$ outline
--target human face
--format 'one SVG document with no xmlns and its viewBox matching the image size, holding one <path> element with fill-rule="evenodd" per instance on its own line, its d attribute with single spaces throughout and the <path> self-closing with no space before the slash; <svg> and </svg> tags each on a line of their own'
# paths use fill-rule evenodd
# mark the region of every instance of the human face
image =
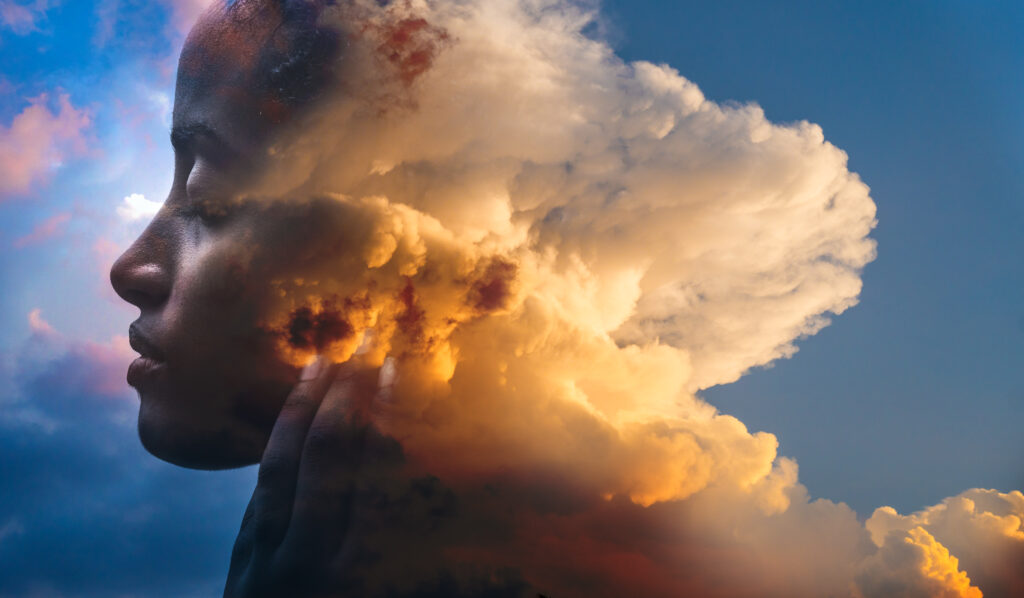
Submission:
<svg viewBox="0 0 1024 598">
<path fill-rule="evenodd" d="M 141 309 L 129 332 L 131 346 L 142 355 L 129 368 L 128 381 L 140 393 L 139 433 L 143 445 L 158 458 L 189 467 L 215 470 L 258 462 L 284 398 L 298 376 L 298 369 L 278 356 L 278 335 L 264 326 L 274 281 L 289 274 L 290 256 L 302 248 L 281 230 L 300 230 L 309 211 L 244 200 L 256 184 L 270 142 L 285 129 L 290 113 L 277 94 L 258 84 L 267 65 L 259 58 L 280 28 L 282 15 L 274 2 L 252 2 L 244 8 L 215 4 L 196 26 L 183 49 L 179 69 L 172 130 L 175 159 L 173 184 L 162 208 L 142 234 L 111 268 L 111 281 L 119 296 Z"/>
</svg>

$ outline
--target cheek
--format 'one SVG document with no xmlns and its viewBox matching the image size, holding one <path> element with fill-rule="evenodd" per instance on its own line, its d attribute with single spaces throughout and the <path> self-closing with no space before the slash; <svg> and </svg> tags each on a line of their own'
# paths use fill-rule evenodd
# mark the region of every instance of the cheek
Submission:
<svg viewBox="0 0 1024 598">
<path fill-rule="evenodd" d="M 167 315 L 169 322 L 182 335 L 195 339 L 203 339 L 202 347 L 226 349 L 235 339 L 251 337 L 254 331 L 259 299 L 252 263 L 252 250 L 244 235 L 221 235 L 216 238 L 206 240 L 193 246 L 179 263 L 171 301 Z M 191 351 L 204 351 L 196 345 Z"/>
<path fill-rule="evenodd" d="M 189 290 L 190 300 L 206 307 L 232 311 L 257 298 L 256 293 L 257 277 L 252 269 L 253 257 L 253 246 L 248 234 L 222 234 L 212 241 L 201 245 L 191 252 L 191 259 L 180 269 L 179 278 L 183 286 Z"/>
</svg>

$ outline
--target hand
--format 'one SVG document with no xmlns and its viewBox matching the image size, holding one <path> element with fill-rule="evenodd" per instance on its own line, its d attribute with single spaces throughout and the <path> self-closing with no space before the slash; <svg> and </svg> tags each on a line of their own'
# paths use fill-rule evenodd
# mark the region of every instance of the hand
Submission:
<svg viewBox="0 0 1024 598">
<path fill-rule="evenodd" d="M 224 594 L 225 598 L 281 597 L 298 598 L 348 595 L 357 576 L 352 570 L 359 544 L 357 527 L 365 525 L 369 518 L 360 498 L 364 481 L 401 462 L 401 450 L 376 433 L 379 368 L 368 368 L 355 361 L 333 365 L 322 357 L 306 368 L 282 407 L 261 460 L 257 485 L 247 508 L 234 548 Z"/>
</svg>

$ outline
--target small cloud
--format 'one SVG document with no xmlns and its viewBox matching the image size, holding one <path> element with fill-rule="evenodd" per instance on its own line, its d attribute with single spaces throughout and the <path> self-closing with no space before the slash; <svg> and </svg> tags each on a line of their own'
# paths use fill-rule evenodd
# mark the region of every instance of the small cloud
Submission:
<svg viewBox="0 0 1024 598">
<path fill-rule="evenodd" d="M 31 232 L 17 239 L 13 242 L 13 246 L 20 249 L 29 246 L 34 245 L 55 237 L 62 233 L 65 226 L 71 219 L 71 212 L 59 212 L 35 226 Z"/>
<path fill-rule="evenodd" d="M 160 121 L 169 128 L 172 120 L 173 103 L 170 97 L 166 92 L 151 89 L 144 93 L 152 108 L 159 114 Z"/>
<path fill-rule="evenodd" d="M 61 93 L 57 99 L 58 112 L 51 111 L 46 93 L 29 100 L 31 104 L 15 117 L 9 126 L 0 125 L 0 197 L 26 192 L 36 183 L 46 178 L 51 171 L 60 166 L 67 157 L 86 153 L 88 149 L 83 133 L 91 124 L 91 116 L 87 110 L 74 108 L 67 94 Z"/>
<path fill-rule="evenodd" d="M 53 326 L 42 317 L 40 308 L 33 308 L 28 315 L 28 321 L 30 329 L 34 335 L 50 337 L 57 336 L 57 333 Z"/>
<path fill-rule="evenodd" d="M 136 194 L 129 195 L 123 199 L 123 204 L 117 207 L 117 213 L 124 221 L 133 222 L 144 219 L 151 219 L 159 210 L 163 203 L 149 200 L 142 194 Z"/>
<path fill-rule="evenodd" d="M 0 23 L 18 35 L 26 35 L 38 30 L 37 25 L 45 16 L 46 12 L 50 6 L 49 0 L 36 0 L 26 3 L 20 3 L 13 0 L 0 0 Z"/>
</svg>

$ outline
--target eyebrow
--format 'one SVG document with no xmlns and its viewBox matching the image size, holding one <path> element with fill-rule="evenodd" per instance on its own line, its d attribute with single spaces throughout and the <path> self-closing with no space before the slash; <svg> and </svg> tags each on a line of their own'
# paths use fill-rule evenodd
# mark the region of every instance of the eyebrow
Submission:
<svg viewBox="0 0 1024 598">
<path fill-rule="evenodd" d="M 176 151 L 186 151 L 195 153 L 197 146 L 200 142 L 212 144 L 216 155 L 203 157 L 222 162 L 234 161 L 243 154 L 228 143 L 210 126 L 201 122 L 196 122 L 183 125 L 176 125 L 172 127 L 170 134 L 170 141 Z"/>
</svg>

